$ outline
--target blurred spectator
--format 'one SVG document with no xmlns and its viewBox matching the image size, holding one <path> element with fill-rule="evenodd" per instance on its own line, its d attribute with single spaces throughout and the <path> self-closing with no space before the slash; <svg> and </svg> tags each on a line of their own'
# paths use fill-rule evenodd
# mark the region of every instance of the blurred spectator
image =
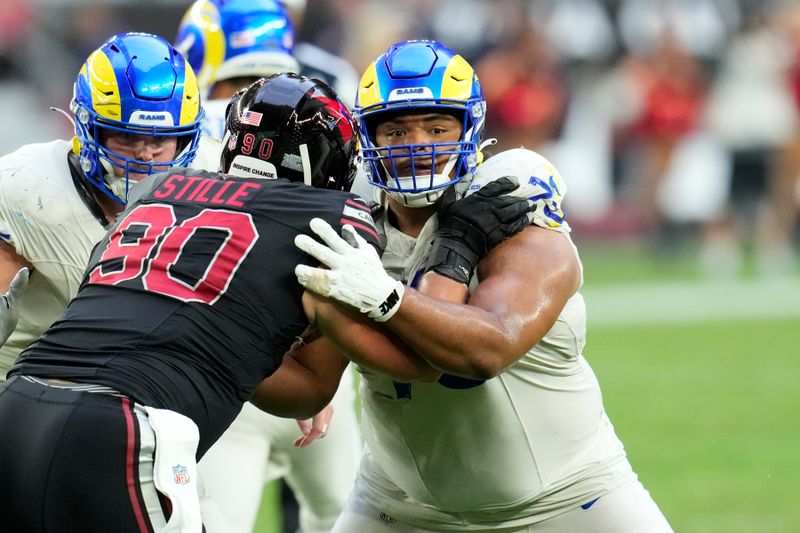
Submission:
<svg viewBox="0 0 800 533">
<path fill-rule="evenodd" d="M 602 0 L 541 0 L 530 4 L 529 15 L 533 24 L 542 27 L 555 48 L 564 60 L 570 63 L 586 63 L 603 64 L 612 59 L 617 50 L 615 31 L 607 3 Z"/>
<path fill-rule="evenodd" d="M 521 146 L 535 150 L 540 149 L 545 142 L 559 136 L 568 99 L 568 89 L 560 58 L 541 29 L 530 20 L 521 4 L 507 4 L 517 9 L 509 12 L 509 20 L 515 20 L 515 26 L 507 28 L 506 39 L 484 54 L 476 65 L 476 70 L 481 81 L 488 108 L 492 110 L 487 121 L 487 135 L 503 139 L 494 150 L 499 151 Z"/>
<path fill-rule="evenodd" d="M 791 185 L 796 179 L 798 168 L 790 162 L 798 159 L 798 145 L 794 140 L 798 132 L 797 101 L 793 99 L 787 79 L 793 70 L 796 90 L 800 41 L 791 42 L 779 29 L 778 24 L 797 16 L 797 9 L 774 11 L 774 4 L 751 3 L 744 12 L 744 24 L 729 46 L 718 78 L 711 94 L 708 111 L 709 126 L 730 152 L 730 195 L 727 209 L 707 228 L 703 258 L 704 268 L 711 273 L 738 274 L 744 248 L 755 249 L 758 271 L 764 274 L 782 274 L 794 271 L 795 259 L 790 240 L 796 204 Z"/>
<path fill-rule="evenodd" d="M 4 0 L 0 5 L 0 116 L 4 117 L 4 123 L 13 126 L 0 129 L 0 153 L 7 153 L 24 144 L 49 139 L 57 135 L 57 131 L 51 127 L 52 115 L 48 110 L 47 104 L 42 101 L 42 93 L 31 87 L 28 77 L 30 73 L 30 58 L 27 50 L 41 38 L 37 33 L 34 9 L 28 0 Z M 66 120 L 62 121 L 68 125 Z"/>
<path fill-rule="evenodd" d="M 343 101 L 351 107 L 354 103 L 359 79 L 357 71 L 347 60 L 337 55 L 344 46 L 345 25 L 350 11 L 357 11 L 363 0 L 334 0 L 328 3 L 317 0 L 280 0 L 285 6 L 294 26 L 297 38 L 292 53 L 301 65 L 300 74 L 319 79 L 331 85 Z"/>
<path fill-rule="evenodd" d="M 625 102 L 635 105 L 628 111 L 634 111 L 629 122 L 623 123 L 618 132 L 618 150 L 622 151 L 623 163 L 630 166 L 625 171 L 620 195 L 629 195 L 633 200 L 630 204 L 637 207 L 642 224 L 650 230 L 657 230 L 661 218 L 656 201 L 657 190 L 667 171 L 677 145 L 697 128 L 699 116 L 704 100 L 707 77 L 700 63 L 690 55 L 672 38 L 666 35 L 660 46 L 645 56 L 630 55 L 622 64 L 621 71 L 631 98 Z"/>
<path fill-rule="evenodd" d="M 792 264 L 797 265 L 798 261 L 797 255 L 798 219 L 800 212 L 800 120 L 796 120 L 793 131 L 779 158 L 779 169 L 776 175 L 775 185 L 770 192 L 774 207 L 775 236 L 777 243 L 784 243 L 788 252 L 791 254 L 789 258 Z M 800 5 L 794 2 L 785 1 L 776 9 L 775 24 L 781 29 L 788 40 L 792 56 L 792 63 L 789 80 L 792 91 L 796 114 L 800 116 L 800 53 Z M 780 251 L 780 244 L 774 248 Z"/>
<path fill-rule="evenodd" d="M 18 63 L 20 59 L 16 52 L 30 38 L 33 20 L 30 5 L 26 0 L 5 0 L 0 6 L 0 80 L 20 76 Z"/>
<path fill-rule="evenodd" d="M 491 46 L 504 42 L 512 34 L 519 30 L 520 25 L 524 20 L 523 7 L 525 3 L 519 0 L 497 0 L 490 2 L 483 0 L 442 0 L 434 11 L 429 8 L 427 13 L 418 13 L 423 16 L 428 15 L 431 33 L 431 37 L 456 49 L 469 61 L 474 61 Z M 416 34 L 417 27 L 415 23 L 412 31 Z"/>
<path fill-rule="evenodd" d="M 696 205 L 695 199 L 710 200 L 689 190 L 679 189 L 675 195 L 666 199 L 666 211 L 659 199 L 669 177 L 675 175 L 674 168 L 679 162 L 685 168 L 700 167 L 700 162 L 691 160 L 719 156 L 714 143 L 703 143 L 700 133 L 700 122 L 714 63 L 724 49 L 729 30 L 736 17 L 722 8 L 728 3 L 736 14 L 735 4 L 719 0 L 623 0 L 618 13 L 620 35 L 627 51 L 618 71 L 619 100 L 625 103 L 617 117 L 616 148 L 618 185 L 617 198 L 620 208 L 631 209 L 642 229 L 660 245 L 669 243 L 673 218 L 682 215 L 680 208 L 683 204 Z"/>
<path fill-rule="evenodd" d="M 653 53 L 660 47 L 665 35 L 669 34 L 688 55 L 701 59 L 713 60 L 722 53 L 731 30 L 739 25 L 739 10 L 736 0 L 619 0 L 618 20 L 619 32 L 624 45 L 631 53 L 642 56 Z"/>
<path fill-rule="evenodd" d="M 529 4 L 528 15 L 531 24 L 542 29 L 563 66 L 568 97 L 559 136 L 539 148 L 570 180 L 571 193 L 565 204 L 571 222 L 581 235 L 601 233 L 609 236 L 624 229 L 625 222 L 610 211 L 612 203 L 611 157 L 611 121 L 615 102 L 605 97 L 604 89 L 608 70 L 615 60 L 619 49 L 613 18 L 607 3 L 602 0 L 543 0 Z"/>
<path fill-rule="evenodd" d="M 363 71 L 379 53 L 386 49 L 388 45 L 399 40 L 415 38 L 423 38 L 429 34 L 427 22 L 421 23 L 420 37 L 417 37 L 417 28 L 412 21 L 413 17 L 422 2 L 415 0 L 407 3 L 393 2 L 388 2 L 384 0 L 367 0 L 360 3 L 360 7 L 350 12 L 347 18 L 348 31 L 344 43 L 342 54 L 350 60 L 359 72 Z M 351 101 L 356 97 L 354 92 Z M 373 31 L 379 27 L 381 31 Z"/>
</svg>

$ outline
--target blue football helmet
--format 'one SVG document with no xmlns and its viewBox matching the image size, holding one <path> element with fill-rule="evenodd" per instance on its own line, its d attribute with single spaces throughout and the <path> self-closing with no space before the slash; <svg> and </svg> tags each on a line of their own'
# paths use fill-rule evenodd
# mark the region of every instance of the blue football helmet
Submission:
<svg viewBox="0 0 800 533">
<path fill-rule="evenodd" d="M 473 69 L 463 57 L 436 41 L 416 40 L 393 44 L 367 68 L 360 82 L 354 113 L 359 129 L 359 142 L 369 181 L 412 208 L 434 204 L 447 188 L 475 170 L 480 161 L 479 147 L 484 128 L 486 105 L 478 79 Z M 377 145 L 375 137 L 376 126 L 388 118 L 399 114 L 428 110 L 453 114 L 462 122 L 462 135 L 457 142 L 401 145 L 382 147 Z M 411 153 L 411 176 L 398 176 L 396 162 L 400 159 L 408 159 Z M 450 156 L 443 171 L 438 174 L 431 160 L 443 155 Z M 431 167 L 417 174 L 414 167 Z"/>
<path fill-rule="evenodd" d="M 74 116 L 75 128 L 74 151 L 79 154 L 80 165 L 87 179 L 105 194 L 123 205 L 127 202 L 128 172 L 150 174 L 165 170 L 171 166 L 186 166 L 192 161 L 197 150 L 202 119 L 199 89 L 194 72 L 185 59 L 163 38 L 145 33 L 127 33 L 114 36 L 89 55 L 77 76 L 70 108 Z M 177 137 L 178 142 L 175 157 L 170 161 L 156 163 L 129 158 L 108 149 L 103 143 L 104 131 L 114 131 L 128 134 L 159 137 Z M 121 177 L 114 173 L 115 168 L 123 170 Z"/>
<path fill-rule="evenodd" d="M 182 19 L 176 39 L 176 48 L 185 55 L 197 74 L 201 89 L 206 95 L 217 81 L 238 77 L 263 77 L 282 72 L 297 72 L 300 66 L 292 54 L 294 43 L 294 29 L 284 7 L 278 0 L 197 0 L 189 8 Z"/>
</svg>

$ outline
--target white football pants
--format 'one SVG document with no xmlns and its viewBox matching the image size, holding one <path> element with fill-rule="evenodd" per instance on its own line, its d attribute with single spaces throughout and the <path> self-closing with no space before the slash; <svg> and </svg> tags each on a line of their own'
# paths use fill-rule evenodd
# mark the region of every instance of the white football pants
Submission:
<svg viewBox="0 0 800 533">
<path fill-rule="evenodd" d="M 204 456 L 198 465 L 208 496 L 217 506 L 228 525 L 228 533 L 252 533 L 265 484 L 274 479 L 284 477 L 294 493 L 300 508 L 299 524 L 303 533 L 329 533 L 352 488 L 360 456 L 361 440 L 354 405 L 355 396 L 352 371 L 349 367 L 344 373 L 338 390 L 333 400 L 334 412 L 327 435 L 303 449 L 294 448 L 292 442 L 302 434 L 295 420 L 269 415 L 248 402 L 229 428 Z"/>
<path fill-rule="evenodd" d="M 480 532 L 493 533 L 673 533 L 672 528 L 648 492 L 636 478 L 601 497 L 587 509 L 576 508 L 557 516 L 535 524 L 519 527 L 479 530 L 469 529 L 470 533 Z M 369 505 L 358 493 L 358 486 L 351 495 L 341 516 L 334 526 L 333 533 L 438 533 L 445 530 L 435 529 L 424 529 L 403 523 Z M 450 531 L 458 531 L 457 525 L 453 527 Z"/>
</svg>

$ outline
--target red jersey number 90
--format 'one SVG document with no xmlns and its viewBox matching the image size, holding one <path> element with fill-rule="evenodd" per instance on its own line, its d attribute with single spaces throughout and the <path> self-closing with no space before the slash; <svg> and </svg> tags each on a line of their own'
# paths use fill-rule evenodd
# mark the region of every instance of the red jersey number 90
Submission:
<svg viewBox="0 0 800 533">
<path fill-rule="evenodd" d="M 90 272 L 89 283 L 114 285 L 141 276 L 143 285 L 146 290 L 190 302 L 214 303 L 227 289 L 237 270 L 257 240 L 258 234 L 250 214 L 241 212 L 216 209 L 205 209 L 196 215 L 177 224 L 173 207 L 168 204 L 141 205 L 130 212 L 109 237 L 104 251 L 99 261 Z M 209 254 L 211 258 L 201 277 L 191 283 L 171 274 L 171 267 L 179 261 L 186 245 L 200 228 L 220 231 L 225 236 L 214 253 Z M 115 259 L 121 260 L 121 265 Z"/>
</svg>

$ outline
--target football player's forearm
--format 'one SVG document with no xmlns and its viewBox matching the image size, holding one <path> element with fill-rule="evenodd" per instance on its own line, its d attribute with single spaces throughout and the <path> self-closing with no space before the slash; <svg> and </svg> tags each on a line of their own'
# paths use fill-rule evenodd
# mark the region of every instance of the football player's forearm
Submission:
<svg viewBox="0 0 800 533">
<path fill-rule="evenodd" d="M 387 324 L 391 330 L 432 366 L 443 372 L 476 379 L 488 379 L 495 376 L 524 352 L 519 352 L 514 333 L 507 328 L 496 315 L 475 307 L 428 296 L 418 291 L 409 290 L 399 310 Z"/>
<path fill-rule="evenodd" d="M 315 315 L 316 325 L 341 353 L 356 364 L 404 382 L 423 381 L 432 381 L 440 377 L 440 372 L 433 368 L 422 358 L 410 349 L 392 333 L 379 324 L 359 313 L 325 298 L 315 297 Z"/>
<path fill-rule="evenodd" d="M 419 291 L 407 290 L 395 316 L 385 323 L 433 366 L 445 372 L 475 379 L 489 379 L 515 363 L 550 330 L 569 299 L 580 285 L 580 267 L 572 244 L 563 234 L 541 228 L 531 227 L 492 249 L 478 267 L 480 282 L 464 306 L 463 296 L 454 282 L 447 284 L 434 273 L 426 274 Z"/>
<path fill-rule="evenodd" d="M 259 384 L 251 397 L 250 402 L 265 411 L 276 416 L 303 419 L 312 417 L 327 405 L 335 393 L 341 374 L 333 372 L 322 380 L 315 372 L 299 363 L 291 354 L 287 352 L 280 367 L 270 376 Z"/>
<path fill-rule="evenodd" d="M 318 397 L 309 394 L 309 390 L 303 391 L 301 395 L 297 395 L 297 390 L 291 391 L 284 389 L 288 394 L 282 394 L 274 390 L 266 391 L 270 387 L 262 382 L 250 398 L 250 402 L 260 409 L 272 415 L 287 418 L 306 419 L 312 417 L 328 404 L 323 401 L 317 401 Z"/>
</svg>

